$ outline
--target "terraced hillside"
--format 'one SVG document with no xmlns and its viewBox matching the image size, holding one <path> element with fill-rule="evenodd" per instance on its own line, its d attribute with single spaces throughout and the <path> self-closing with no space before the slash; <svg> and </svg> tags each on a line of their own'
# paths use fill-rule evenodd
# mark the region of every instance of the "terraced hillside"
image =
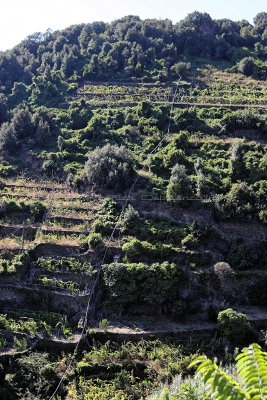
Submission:
<svg viewBox="0 0 267 400">
<path fill-rule="evenodd" d="M 260 82 L 254 79 L 245 77 L 241 74 L 234 75 L 224 71 L 220 71 L 211 66 L 207 66 L 206 69 L 197 68 L 191 82 L 181 82 L 175 98 L 175 105 L 182 107 L 194 106 L 201 107 L 221 107 L 226 106 L 232 109 L 241 109 L 248 106 L 254 109 L 265 109 L 267 105 L 266 102 L 266 86 L 264 82 Z M 133 106 L 142 101 L 150 101 L 155 104 L 170 103 L 173 101 L 173 97 L 175 90 L 174 84 L 150 83 L 134 83 L 130 82 L 123 85 L 119 83 L 105 82 L 96 83 L 94 82 L 83 83 L 74 95 L 66 96 L 66 102 L 60 105 L 65 106 L 70 103 L 82 99 L 92 108 L 104 107 Z"/>
<path fill-rule="evenodd" d="M 116 72 L 110 73 L 115 64 L 105 53 L 112 51 L 116 57 L 113 27 L 105 33 L 114 43 L 105 42 L 99 55 L 90 53 L 103 33 L 99 25 L 86 49 L 80 35 L 68 54 L 77 67 L 71 73 L 51 69 L 50 50 L 57 54 L 57 63 L 69 44 L 51 40 L 46 53 L 36 43 L 35 73 L 21 69 L 22 81 L 4 82 L 0 107 L 0 376 L 3 382 L 0 397 L 4 399 L 53 400 L 108 399 L 121 400 L 158 398 L 162 384 L 179 381 L 178 398 L 189 400 L 189 389 L 200 400 L 209 400 L 203 386 L 196 387 L 186 367 L 199 354 L 215 355 L 227 365 L 233 361 L 235 349 L 253 341 L 266 345 L 267 313 L 267 158 L 266 149 L 267 127 L 264 40 L 256 46 L 257 50 L 232 49 L 232 57 L 221 60 L 212 55 L 194 54 L 187 63 L 188 51 L 177 59 L 167 55 L 149 62 L 153 48 L 144 50 L 145 60 L 133 61 L 135 69 L 118 64 Z M 238 322 L 220 330 L 219 313 L 230 308 L 246 315 L 234 314 Z M 256 55 L 251 73 L 244 73 L 238 54 Z M 122 40 L 117 45 L 125 57 L 127 46 Z M 160 41 L 153 45 L 159 54 Z M 173 43 L 163 53 L 170 54 Z M 0 81 L 6 69 L 2 65 Z M 260 30 L 253 35 L 259 39 Z"/>
</svg>

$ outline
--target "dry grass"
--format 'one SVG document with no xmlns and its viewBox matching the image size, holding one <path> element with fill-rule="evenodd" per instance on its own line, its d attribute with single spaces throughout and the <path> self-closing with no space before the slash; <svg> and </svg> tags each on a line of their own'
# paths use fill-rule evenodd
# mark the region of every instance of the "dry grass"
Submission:
<svg viewBox="0 0 267 400">
<path fill-rule="evenodd" d="M 12 250 L 21 249 L 22 246 L 21 241 L 20 239 L 12 238 L 9 237 L 7 238 L 0 239 L 0 250 L 3 251 L 8 250 Z M 24 248 L 29 248 L 32 242 L 24 240 Z"/>
</svg>

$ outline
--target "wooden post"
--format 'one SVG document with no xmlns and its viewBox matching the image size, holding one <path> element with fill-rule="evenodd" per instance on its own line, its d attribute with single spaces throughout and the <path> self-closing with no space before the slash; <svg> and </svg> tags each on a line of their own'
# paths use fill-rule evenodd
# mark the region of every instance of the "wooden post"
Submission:
<svg viewBox="0 0 267 400">
<path fill-rule="evenodd" d="M 22 238 L 22 250 L 21 248 L 22 252 L 24 250 L 24 246 L 25 234 L 25 219 L 23 222 Z"/>
</svg>

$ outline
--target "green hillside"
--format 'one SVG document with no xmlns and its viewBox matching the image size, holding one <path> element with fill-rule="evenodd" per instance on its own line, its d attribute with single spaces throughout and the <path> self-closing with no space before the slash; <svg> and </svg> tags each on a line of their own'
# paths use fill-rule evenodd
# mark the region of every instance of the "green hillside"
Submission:
<svg viewBox="0 0 267 400">
<path fill-rule="evenodd" d="M 2 400 L 158 399 L 163 385 L 170 384 L 170 399 L 211 399 L 187 367 L 199 355 L 216 356 L 223 365 L 230 368 L 238 348 L 253 342 L 266 344 L 267 307 L 267 113 L 267 14 L 263 12 L 255 16 L 253 25 L 246 21 L 213 20 L 207 13 L 194 12 L 175 25 L 169 20 L 142 20 L 134 15 L 109 23 L 100 22 L 72 26 L 65 30 L 31 35 L 11 50 L 0 54 L 0 375 L 3 382 L 0 391 Z M 219 313 L 230 308 L 238 313 L 226 311 L 226 322 L 218 317 Z"/>
</svg>

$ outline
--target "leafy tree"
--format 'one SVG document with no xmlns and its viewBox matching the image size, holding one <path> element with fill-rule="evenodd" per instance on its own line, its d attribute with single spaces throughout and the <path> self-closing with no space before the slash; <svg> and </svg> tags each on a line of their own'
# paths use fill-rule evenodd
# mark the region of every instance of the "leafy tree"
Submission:
<svg viewBox="0 0 267 400">
<path fill-rule="evenodd" d="M 74 129 L 81 129 L 86 127 L 90 119 L 92 118 L 93 114 L 91 110 L 87 107 L 86 108 L 86 104 L 83 100 L 79 103 L 75 102 L 76 103 L 72 103 L 70 107 L 69 107 L 71 124 L 71 128 Z"/>
<path fill-rule="evenodd" d="M 261 117 L 261 116 L 252 110 L 240 110 L 230 113 L 228 113 L 220 120 L 221 130 L 222 133 L 228 133 L 233 132 L 237 130 L 244 130 L 251 129 L 262 132 L 266 132 L 266 125 L 265 121 Z"/>
<path fill-rule="evenodd" d="M 141 101 L 143 102 L 139 103 L 136 109 L 136 112 L 139 117 L 143 117 L 148 118 L 151 116 L 152 112 L 152 104 L 148 101 Z"/>
<path fill-rule="evenodd" d="M 260 33 L 258 34 L 263 34 L 267 27 L 267 12 L 259 12 L 255 17 L 253 21 L 254 23 L 256 32 Z"/>
<path fill-rule="evenodd" d="M 9 376 L 9 381 L 12 385 L 16 394 L 20 397 L 21 391 L 23 397 L 49 399 L 53 392 L 55 386 L 59 382 L 59 378 L 55 370 L 54 366 L 50 363 L 49 358 L 47 353 L 33 353 L 35 352 L 25 355 L 13 361 L 13 369 L 14 374 Z"/>
<path fill-rule="evenodd" d="M 98 249 L 104 246 L 104 245 L 101 234 L 99 233 L 91 233 L 88 238 L 88 245 L 93 249 Z"/>
<path fill-rule="evenodd" d="M 13 114 L 12 123 L 14 131 L 18 139 L 22 139 L 33 134 L 34 130 L 34 125 L 32 119 L 32 115 L 29 110 L 28 108 L 24 108 L 20 109 L 16 109 Z"/>
<path fill-rule="evenodd" d="M 254 66 L 254 59 L 251 57 L 245 57 L 239 62 L 238 67 L 238 71 L 247 76 L 251 76 L 253 74 Z"/>
<path fill-rule="evenodd" d="M 99 187 L 103 187 L 117 190 L 121 190 L 129 186 L 132 180 L 134 173 L 132 162 L 132 155 L 130 151 L 123 146 L 119 147 L 115 145 L 109 144 L 101 148 L 99 147 L 89 154 L 85 167 L 86 174 L 89 184 Z"/>
<path fill-rule="evenodd" d="M 7 151 L 14 151 L 15 148 L 16 150 L 17 144 L 16 137 L 13 126 L 11 123 L 5 122 L 0 126 L 0 152 Z"/>
<path fill-rule="evenodd" d="M 12 92 L 10 96 L 9 100 L 13 106 L 15 106 L 27 99 L 28 95 L 28 89 L 26 85 L 24 83 L 20 82 L 15 82 L 13 88 L 12 87 Z"/>
<path fill-rule="evenodd" d="M 167 188 L 166 195 L 167 201 L 172 202 L 178 202 L 184 199 L 186 200 L 186 199 L 192 195 L 191 181 L 186 172 L 185 166 L 177 164 L 172 168 L 171 172 L 171 176 Z"/>
<path fill-rule="evenodd" d="M 141 222 L 139 214 L 137 210 L 135 210 L 131 204 L 128 204 L 128 206 L 125 210 L 123 215 L 124 229 L 130 233 L 132 233 L 138 231 L 140 223 Z"/>
<path fill-rule="evenodd" d="M 247 316 L 245 314 L 239 313 L 230 308 L 219 312 L 218 317 L 218 329 L 222 335 L 232 339 L 236 341 L 242 340 L 247 333 L 249 329 L 249 324 L 247 320 Z"/>
<path fill-rule="evenodd" d="M 4 94 L 0 93 L 0 125 L 3 122 L 7 121 L 8 117 L 8 113 L 7 100 L 6 96 Z"/>
<path fill-rule="evenodd" d="M 182 62 L 182 61 L 175 64 L 173 65 L 171 69 L 173 71 L 180 77 L 184 79 L 187 77 L 189 72 L 191 68 L 191 64 L 188 62 Z"/>
<path fill-rule="evenodd" d="M 204 356 L 199 357 L 191 363 L 189 367 L 198 366 L 196 374 L 201 376 L 211 397 L 221 400 L 264 400 L 267 396 L 267 353 L 262 351 L 261 347 L 257 344 L 252 344 L 248 347 L 243 349 L 241 353 L 236 358 L 236 368 L 238 377 L 238 381 L 235 380 L 222 370 L 216 363 Z"/>
<path fill-rule="evenodd" d="M 230 160 L 230 174 L 233 181 L 235 181 L 244 178 L 246 171 L 245 165 L 243 157 L 244 153 L 244 145 L 242 141 L 238 140 L 233 144 L 232 148 Z"/>
<path fill-rule="evenodd" d="M 176 111 L 174 118 L 175 128 L 181 130 L 186 130 L 189 132 L 198 130 L 200 125 L 200 121 L 197 116 L 196 111 L 195 109 L 181 109 Z"/>
</svg>

